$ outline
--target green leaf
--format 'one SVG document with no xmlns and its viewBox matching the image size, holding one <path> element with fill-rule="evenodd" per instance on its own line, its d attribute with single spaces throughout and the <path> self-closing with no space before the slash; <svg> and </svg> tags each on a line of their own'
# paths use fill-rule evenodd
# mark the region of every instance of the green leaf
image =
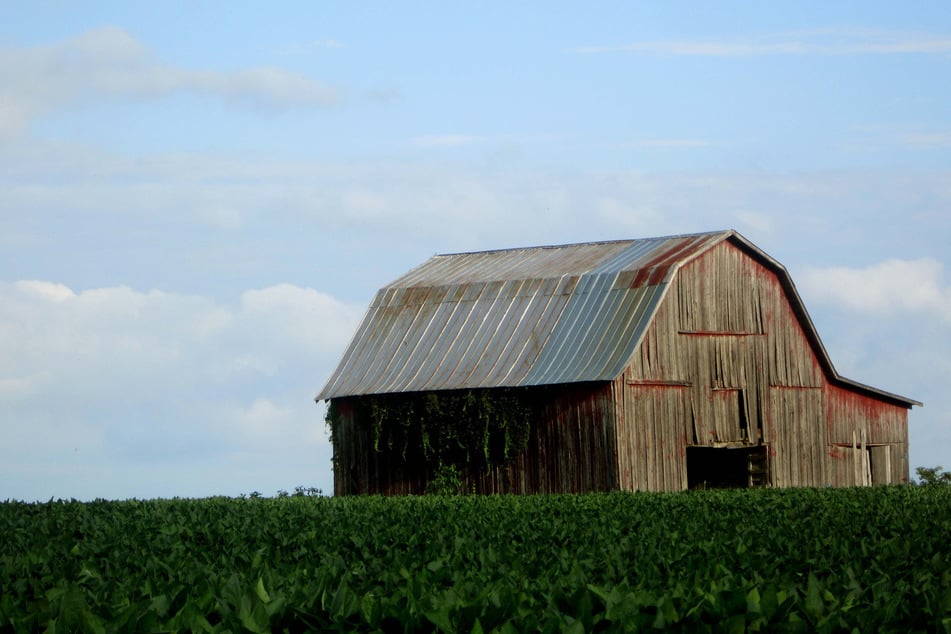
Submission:
<svg viewBox="0 0 951 634">
<path fill-rule="evenodd" d="M 822 616 L 825 611 L 825 605 L 822 598 L 821 591 L 818 580 L 814 573 L 810 573 L 808 579 L 808 583 L 805 601 L 805 608 L 807 613 L 817 618 Z"/>
<path fill-rule="evenodd" d="M 758 589 L 754 586 L 747 594 L 746 598 L 747 600 L 747 612 L 759 614 L 761 611 L 760 603 L 761 599 Z"/>
<path fill-rule="evenodd" d="M 88 608 L 84 608 L 82 613 L 84 628 L 85 632 L 91 632 L 95 634 L 106 634 L 106 629 L 101 620 L 92 613 Z"/>
<path fill-rule="evenodd" d="M 451 621 L 450 614 L 452 606 L 447 602 L 443 602 L 437 609 L 429 610 L 424 613 L 425 617 L 432 623 L 445 632 L 454 632 L 455 629 Z"/>
<path fill-rule="evenodd" d="M 735 615 L 723 620 L 719 625 L 718 630 L 730 634 L 743 634 L 746 630 L 746 620 L 744 615 Z"/>
<path fill-rule="evenodd" d="M 365 623 L 373 627 L 377 626 L 381 617 L 381 607 L 380 600 L 371 592 L 367 592 L 361 598 L 361 615 Z"/>
<path fill-rule="evenodd" d="M 337 621 L 344 621 L 350 614 L 350 596 L 351 592 L 349 587 L 347 578 L 345 576 L 340 582 L 329 607 L 331 617 Z"/>
<path fill-rule="evenodd" d="M 269 603 L 271 599 L 264 586 L 262 577 L 259 577 L 257 583 L 255 587 L 255 592 L 258 598 L 265 604 Z"/>
<path fill-rule="evenodd" d="M 255 634 L 267 634 L 271 632 L 269 625 L 265 616 L 261 611 L 257 611 L 242 603 L 239 613 L 239 620 L 244 627 Z"/>
<path fill-rule="evenodd" d="M 209 633 L 214 632 L 214 628 L 204 615 L 195 615 L 189 620 L 190 631 L 195 632 L 203 631 Z"/>
<path fill-rule="evenodd" d="M 165 617 L 168 612 L 170 606 L 170 602 L 168 598 L 165 594 L 160 594 L 152 599 L 149 609 L 154 611 L 159 617 Z"/>
<path fill-rule="evenodd" d="M 585 634 L 585 629 L 584 624 L 579 620 L 575 620 L 565 627 L 564 627 L 562 631 L 568 634 Z"/>
</svg>

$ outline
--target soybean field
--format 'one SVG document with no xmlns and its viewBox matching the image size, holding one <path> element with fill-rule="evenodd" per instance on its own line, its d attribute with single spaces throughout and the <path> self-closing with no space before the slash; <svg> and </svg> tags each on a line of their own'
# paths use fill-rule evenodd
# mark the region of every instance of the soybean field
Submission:
<svg viewBox="0 0 951 634">
<path fill-rule="evenodd" d="M 9 501 L 0 504 L 0 632 L 296 632 L 319 631 L 410 632 L 587 632 L 592 631 L 775 632 L 951 631 L 951 486 L 898 486 L 855 489 L 744 490 L 533 496 L 495 496 L 225 498 L 28 503 Z"/>
</svg>

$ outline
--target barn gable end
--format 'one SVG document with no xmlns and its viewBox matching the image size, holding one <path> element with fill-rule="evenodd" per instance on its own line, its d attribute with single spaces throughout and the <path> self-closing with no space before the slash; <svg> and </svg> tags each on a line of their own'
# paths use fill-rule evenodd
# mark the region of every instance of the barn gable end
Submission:
<svg viewBox="0 0 951 634">
<path fill-rule="evenodd" d="M 785 269 L 733 230 L 687 236 L 437 256 L 383 288 L 375 298 L 338 367 L 317 399 L 332 399 L 344 414 L 342 431 L 335 436 L 335 492 L 421 493 L 431 473 L 371 447 L 366 422 L 345 413 L 357 410 L 347 406 L 371 395 L 449 390 L 523 388 L 543 394 L 547 402 L 525 450 L 510 463 L 467 475 L 469 487 L 482 492 L 548 492 L 601 490 L 677 490 L 693 486 L 823 486 L 908 481 L 907 410 L 918 402 L 839 377 Z"/>
</svg>

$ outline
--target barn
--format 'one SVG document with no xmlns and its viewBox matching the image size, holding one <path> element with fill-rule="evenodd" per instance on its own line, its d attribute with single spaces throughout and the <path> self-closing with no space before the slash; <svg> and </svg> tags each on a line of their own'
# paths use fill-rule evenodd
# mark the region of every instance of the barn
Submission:
<svg viewBox="0 0 951 634">
<path fill-rule="evenodd" d="M 920 402 L 839 376 L 785 267 L 733 230 L 686 235 L 436 255 L 379 290 L 338 365 L 316 399 L 328 401 L 334 454 L 335 494 L 423 494 L 443 460 L 452 458 L 465 489 L 482 493 L 539 493 L 620 490 L 672 491 L 698 487 L 797 486 L 851 486 L 908 482 L 908 411 Z M 492 428 L 504 436 L 489 437 L 492 421 L 516 409 L 530 422 L 517 429 L 508 419 Z M 433 441 L 438 435 L 451 450 L 433 459 Z M 424 410 L 444 418 L 413 426 Z M 466 442 L 486 444 L 482 451 L 459 453 Z"/>
</svg>

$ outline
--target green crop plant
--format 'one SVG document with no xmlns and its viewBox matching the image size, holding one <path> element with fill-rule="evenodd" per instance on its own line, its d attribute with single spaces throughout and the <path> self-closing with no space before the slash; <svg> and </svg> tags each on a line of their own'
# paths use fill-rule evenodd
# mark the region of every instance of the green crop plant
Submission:
<svg viewBox="0 0 951 634">
<path fill-rule="evenodd" d="M 938 632 L 951 630 L 951 487 L 880 487 L 857 489 L 746 490 L 535 496 L 320 497 L 316 496 L 29 503 L 0 502 L 0 631 L 183 632 L 419 631 L 424 632 L 603 631 L 760 632 Z"/>
</svg>

